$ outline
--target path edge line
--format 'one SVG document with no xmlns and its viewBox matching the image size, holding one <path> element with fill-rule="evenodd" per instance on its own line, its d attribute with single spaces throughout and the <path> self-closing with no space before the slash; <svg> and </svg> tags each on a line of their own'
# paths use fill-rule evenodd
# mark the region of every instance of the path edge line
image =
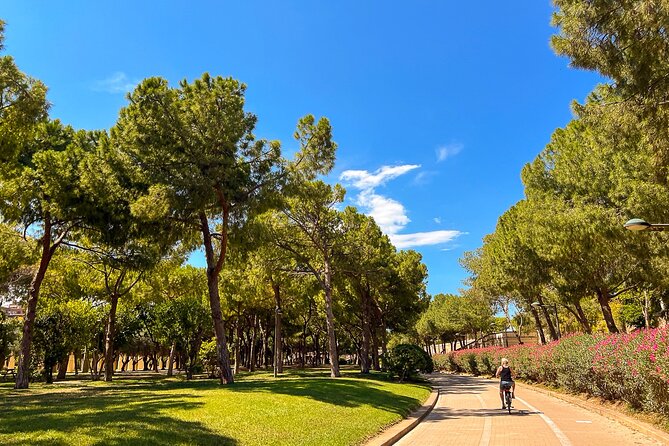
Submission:
<svg viewBox="0 0 669 446">
<path fill-rule="evenodd" d="M 432 410 L 438 400 L 440 393 L 438 388 L 433 387 L 431 393 L 423 405 L 417 409 L 410 413 L 408 417 L 390 426 L 379 434 L 363 444 L 365 446 L 389 446 L 394 444 L 402 438 L 424 419 Z"/>
<path fill-rule="evenodd" d="M 648 436 L 665 444 L 669 444 L 669 433 L 664 432 L 648 423 L 637 420 L 630 416 L 586 401 L 576 396 L 562 393 L 554 391 L 538 386 L 521 381 L 521 384 L 528 387 L 533 390 L 553 397 L 580 407 L 597 413 L 600 415 L 618 422 L 636 431 Z"/>
</svg>

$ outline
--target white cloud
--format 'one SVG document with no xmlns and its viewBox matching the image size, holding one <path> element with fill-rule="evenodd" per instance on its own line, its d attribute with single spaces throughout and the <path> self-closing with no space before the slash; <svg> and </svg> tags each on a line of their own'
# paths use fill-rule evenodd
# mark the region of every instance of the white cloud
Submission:
<svg viewBox="0 0 669 446">
<path fill-rule="evenodd" d="M 455 230 L 437 230 L 439 231 L 422 232 L 407 234 L 390 234 L 389 236 L 394 245 L 399 249 L 413 247 L 439 244 L 449 242 L 463 234 L 462 232 Z"/>
<path fill-rule="evenodd" d="M 454 230 L 443 230 L 406 234 L 399 234 L 410 222 L 405 206 L 397 200 L 376 193 L 375 188 L 386 183 L 391 180 L 420 167 L 419 165 L 401 165 L 399 166 L 383 166 L 372 173 L 365 170 L 347 170 L 340 175 L 340 179 L 349 183 L 352 187 L 361 190 L 355 199 L 356 204 L 368 215 L 372 216 L 383 232 L 387 234 L 398 249 L 447 243 L 464 233 Z M 435 223 L 440 224 L 441 218 L 434 218 Z"/>
<path fill-rule="evenodd" d="M 134 89 L 139 82 L 136 80 L 130 80 L 126 74 L 122 72 L 116 72 L 105 79 L 95 82 L 93 90 L 115 94 L 120 93 L 126 93 Z"/>
<path fill-rule="evenodd" d="M 356 200 L 357 204 L 364 208 L 367 214 L 372 216 L 384 233 L 389 234 L 394 234 L 403 229 L 410 221 L 406 213 L 405 207 L 399 202 L 390 198 L 379 195 L 370 190 L 367 190 L 360 193 Z"/>
<path fill-rule="evenodd" d="M 433 220 L 435 223 L 440 224 L 442 223 L 441 218 L 439 217 L 435 217 Z"/>
<path fill-rule="evenodd" d="M 437 161 L 439 162 L 443 161 L 452 156 L 456 155 L 461 152 L 464 147 L 462 144 L 449 144 L 451 145 L 441 146 L 436 150 L 437 157 Z"/>
<path fill-rule="evenodd" d="M 372 189 L 385 183 L 390 180 L 398 177 L 410 171 L 420 167 L 420 165 L 400 165 L 398 166 L 383 166 L 373 173 L 363 170 L 346 170 L 340 175 L 340 179 L 346 181 L 352 181 L 352 185 L 358 189 L 367 190 Z"/>
</svg>

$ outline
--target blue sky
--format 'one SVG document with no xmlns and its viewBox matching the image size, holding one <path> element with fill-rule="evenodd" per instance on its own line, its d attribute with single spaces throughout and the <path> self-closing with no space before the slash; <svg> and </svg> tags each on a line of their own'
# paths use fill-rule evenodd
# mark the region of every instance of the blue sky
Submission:
<svg viewBox="0 0 669 446">
<path fill-rule="evenodd" d="M 398 246 L 420 250 L 430 271 L 428 292 L 458 292 L 466 275 L 457 262 L 464 251 L 478 248 L 484 235 L 493 231 L 498 217 L 523 195 L 519 170 L 545 146 L 553 130 L 571 120 L 570 102 L 583 99 L 600 79 L 593 73 L 569 69 L 567 60 L 555 56 L 549 47 L 551 3 L 547 0 L 520 0 L 505 3 L 449 1 L 350 1 L 324 2 L 304 1 L 98 2 L 84 1 L 50 2 L 5 0 L 0 17 L 6 21 L 6 52 L 14 57 L 22 70 L 48 84 L 52 116 L 81 129 L 111 128 L 124 101 L 125 92 L 146 76 L 163 76 L 171 82 L 199 77 L 203 72 L 237 78 L 247 84 L 247 109 L 258 115 L 257 136 L 281 140 L 286 151 L 296 148 L 291 136 L 299 116 L 309 113 L 330 118 L 339 147 L 336 169 L 329 178 L 347 186 L 347 202 L 374 216 Z"/>
</svg>

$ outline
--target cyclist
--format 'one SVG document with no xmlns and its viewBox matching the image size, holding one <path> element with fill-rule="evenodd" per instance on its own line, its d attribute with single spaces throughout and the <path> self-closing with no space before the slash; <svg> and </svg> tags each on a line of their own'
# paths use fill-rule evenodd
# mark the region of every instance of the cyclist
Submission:
<svg viewBox="0 0 669 446">
<path fill-rule="evenodd" d="M 500 398 L 502 402 L 502 409 L 505 409 L 504 392 L 504 386 L 508 387 L 509 383 L 511 386 L 512 398 L 515 398 L 515 383 L 512 376 L 512 372 L 507 358 L 502 358 L 501 363 L 496 372 L 496 377 L 500 377 Z"/>
</svg>

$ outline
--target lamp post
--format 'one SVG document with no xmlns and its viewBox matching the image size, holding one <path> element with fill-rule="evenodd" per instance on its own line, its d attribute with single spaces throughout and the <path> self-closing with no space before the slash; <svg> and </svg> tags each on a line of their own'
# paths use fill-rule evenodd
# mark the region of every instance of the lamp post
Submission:
<svg viewBox="0 0 669 446">
<path fill-rule="evenodd" d="M 642 219 L 637 218 L 633 218 L 628 221 L 623 225 L 626 229 L 634 231 L 641 231 L 645 230 L 658 231 L 664 231 L 669 230 L 669 224 L 659 223 L 649 223 Z"/>
<path fill-rule="evenodd" d="M 558 339 L 561 338 L 561 332 L 559 322 L 558 312 L 557 308 L 557 304 L 553 304 L 549 305 L 545 304 L 541 304 L 540 302 L 534 302 L 530 304 L 534 307 L 545 307 L 552 308 L 555 313 L 557 332 Z"/>
</svg>

